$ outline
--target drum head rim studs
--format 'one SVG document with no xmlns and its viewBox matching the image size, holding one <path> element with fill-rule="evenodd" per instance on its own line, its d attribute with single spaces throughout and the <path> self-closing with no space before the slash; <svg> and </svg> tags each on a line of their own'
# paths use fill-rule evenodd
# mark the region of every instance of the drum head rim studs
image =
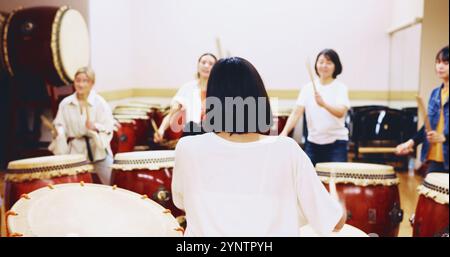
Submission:
<svg viewBox="0 0 450 257">
<path fill-rule="evenodd" d="M 22 194 L 20 198 L 25 198 L 23 199 L 30 200 L 31 199 L 28 194 Z"/>
<path fill-rule="evenodd" d="M 83 188 L 84 186 L 84 181 L 80 181 L 80 184 Z"/>
<path fill-rule="evenodd" d="M 112 190 L 116 190 L 117 189 L 117 185 L 113 185 L 112 188 Z"/>
<path fill-rule="evenodd" d="M 171 210 L 170 209 L 166 209 L 162 212 L 165 214 L 171 214 Z"/>
<path fill-rule="evenodd" d="M 53 184 L 48 184 L 47 187 L 52 190 L 54 189 L 54 188 Z"/>
<path fill-rule="evenodd" d="M 144 193 L 141 197 L 141 199 L 145 199 L 143 200 L 148 199 L 150 198 L 145 194 Z"/>
<path fill-rule="evenodd" d="M 14 233 L 10 234 L 10 237 L 23 237 L 23 234 L 19 233 Z"/>
<path fill-rule="evenodd" d="M 15 212 L 11 210 L 10 210 L 5 213 L 5 217 L 6 225 L 5 223 L 6 231 L 6 235 L 11 237 L 15 234 L 20 234 L 18 233 L 10 233 L 10 229 L 8 223 L 9 216 L 18 216 L 18 213 Z"/>
</svg>

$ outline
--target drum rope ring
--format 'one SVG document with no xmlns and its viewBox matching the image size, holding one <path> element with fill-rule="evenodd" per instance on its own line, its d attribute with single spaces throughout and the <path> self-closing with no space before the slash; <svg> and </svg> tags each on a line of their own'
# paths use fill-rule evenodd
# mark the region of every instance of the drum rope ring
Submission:
<svg viewBox="0 0 450 257">
<path fill-rule="evenodd" d="M 449 190 L 450 189 L 446 188 L 429 183 L 426 181 L 424 181 L 423 184 L 423 186 L 434 191 L 444 194 L 449 195 Z"/>
<path fill-rule="evenodd" d="M 175 158 L 173 157 L 168 157 L 164 158 L 155 159 L 151 158 L 149 159 L 131 160 L 116 160 L 115 159 L 114 164 L 125 165 L 139 165 L 156 164 L 160 164 L 170 162 L 174 162 Z"/>
<path fill-rule="evenodd" d="M 62 6 L 57 12 L 56 14 L 52 25 L 51 42 L 52 57 L 55 68 L 62 81 L 66 84 L 70 84 L 70 79 L 68 79 L 68 75 L 63 72 L 63 66 L 61 61 L 60 50 L 58 43 L 59 39 L 59 35 L 60 25 L 61 19 L 64 13 L 69 10 L 69 6 Z"/>
<path fill-rule="evenodd" d="M 396 179 L 396 175 L 394 174 L 387 174 L 389 175 L 383 174 L 353 174 L 341 173 L 338 172 L 334 173 L 335 178 L 343 178 L 358 179 L 379 180 Z M 324 172 L 316 171 L 319 176 L 327 177 L 331 177 L 330 173 L 328 172 Z"/>
</svg>

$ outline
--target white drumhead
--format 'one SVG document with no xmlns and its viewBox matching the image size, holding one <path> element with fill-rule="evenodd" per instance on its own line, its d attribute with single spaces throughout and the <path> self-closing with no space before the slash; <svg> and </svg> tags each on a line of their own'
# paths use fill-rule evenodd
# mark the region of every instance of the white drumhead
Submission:
<svg viewBox="0 0 450 257">
<path fill-rule="evenodd" d="M 129 119 L 136 120 L 148 120 L 149 118 L 146 114 L 140 113 L 136 114 L 113 114 L 113 117 L 119 120 L 131 120 Z"/>
<path fill-rule="evenodd" d="M 56 166 L 61 165 L 69 165 L 80 164 L 86 161 L 86 155 L 74 154 L 72 155 L 59 155 L 40 157 L 24 159 L 20 160 L 12 161 L 8 163 L 8 170 L 18 170 L 38 168 L 43 168 Z"/>
<path fill-rule="evenodd" d="M 145 169 L 156 170 L 162 168 L 170 168 L 174 166 L 175 158 L 175 150 L 157 150 L 155 151 L 142 151 L 122 153 L 117 153 L 114 159 L 114 163 L 112 166 L 113 169 L 126 170 L 141 169 Z"/>
<path fill-rule="evenodd" d="M 328 235 L 324 235 L 327 237 L 368 237 L 368 234 L 357 228 L 347 224 L 345 224 L 341 230 L 341 231 L 337 232 L 333 232 Z M 320 237 L 318 233 L 314 231 L 314 229 L 309 225 L 307 225 L 300 228 L 300 237 Z"/>
<path fill-rule="evenodd" d="M 178 231 L 179 225 L 175 218 L 169 213 L 165 212 L 165 208 L 148 198 L 144 199 L 139 194 L 126 190 L 109 186 L 96 184 L 78 184 L 71 183 L 55 185 L 53 190 L 48 187 L 39 189 L 28 194 L 30 199 L 21 198 L 11 209 L 18 216 L 9 216 L 8 221 L 9 228 L 11 233 L 18 233 L 24 236 L 130 236 L 181 236 L 182 232 Z"/>
<path fill-rule="evenodd" d="M 145 106 L 153 108 L 162 108 L 171 107 L 169 106 L 163 105 L 162 103 L 158 102 L 152 102 L 148 100 L 133 100 L 126 104 L 135 104 L 141 106 Z"/>
<path fill-rule="evenodd" d="M 122 104 L 118 104 L 116 107 L 115 105 L 115 109 L 133 109 L 140 110 L 151 111 L 151 108 L 153 107 L 144 104 L 134 103 L 126 103 Z"/>
<path fill-rule="evenodd" d="M 424 181 L 418 188 L 418 193 L 427 197 L 431 198 L 438 203 L 443 204 L 449 204 L 449 173 L 443 173 L 433 172 L 427 174 Z"/>
<path fill-rule="evenodd" d="M 72 81 L 77 70 L 82 67 L 89 65 L 90 53 L 90 45 L 88 27 L 82 15 L 76 10 L 70 9 L 65 12 L 61 18 L 60 24 L 58 41 L 59 45 L 59 52 L 62 66 L 65 73 Z"/>
<path fill-rule="evenodd" d="M 448 194 L 449 186 L 449 175 L 450 174 L 446 173 L 430 172 L 432 173 L 428 173 L 425 179 L 425 182 L 431 185 L 442 188 L 447 190 L 447 194 Z"/>
</svg>

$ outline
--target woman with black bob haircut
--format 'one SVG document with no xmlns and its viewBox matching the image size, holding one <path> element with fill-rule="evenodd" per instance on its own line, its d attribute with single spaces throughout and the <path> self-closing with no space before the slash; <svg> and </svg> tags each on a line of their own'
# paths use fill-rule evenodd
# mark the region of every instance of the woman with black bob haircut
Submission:
<svg viewBox="0 0 450 257">
<path fill-rule="evenodd" d="M 238 57 L 233 57 L 219 60 L 212 70 L 208 83 L 206 104 L 207 108 L 206 120 L 203 126 L 206 132 L 229 132 L 233 134 L 254 133 L 264 133 L 268 131 L 272 125 L 273 119 L 269 98 L 262 79 L 253 65 L 246 60 Z"/>
<path fill-rule="evenodd" d="M 205 129 L 213 132 L 181 138 L 175 149 L 175 162 L 172 181 L 172 195 L 175 205 L 179 208 L 185 210 L 187 224 L 185 236 L 298 236 L 300 226 L 310 224 L 320 235 L 327 235 L 333 231 L 340 230 L 345 222 L 345 213 L 340 205 L 327 191 L 319 179 L 310 160 L 292 138 L 266 135 L 261 134 L 270 128 L 272 116 L 266 90 L 259 74 L 250 62 L 238 57 L 219 60 L 213 68 L 208 82 L 207 97 L 208 109 Z M 236 99 L 247 100 L 246 104 L 239 103 Z M 246 125 L 239 124 L 244 115 Z M 260 117 L 255 117 L 257 110 L 262 113 Z M 232 105 L 232 117 L 227 110 Z M 256 108 L 253 103 L 261 105 Z M 265 123 L 262 127 L 258 122 Z"/>
</svg>

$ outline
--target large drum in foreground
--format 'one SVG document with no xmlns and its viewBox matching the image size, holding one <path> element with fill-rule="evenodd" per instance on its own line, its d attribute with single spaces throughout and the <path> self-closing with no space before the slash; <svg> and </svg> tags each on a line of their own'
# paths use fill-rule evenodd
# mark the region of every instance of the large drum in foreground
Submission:
<svg viewBox="0 0 450 257">
<path fill-rule="evenodd" d="M 7 69 L 11 76 L 22 74 L 26 76 L 27 74 L 38 75 L 55 86 L 66 85 L 72 83 L 76 70 L 89 64 L 90 53 L 89 50 L 89 36 L 86 22 L 81 14 L 75 10 L 65 6 L 61 7 L 36 7 L 21 9 L 11 12 L 5 24 L 5 33 L 3 33 L 3 39 L 4 59 Z"/>
<path fill-rule="evenodd" d="M 55 156 L 50 156 L 26 159 L 13 161 L 8 164 L 7 172 L 5 178 L 5 209 L 9 210 L 16 201 L 21 198 L 23 194 L 26 194 L 42 187 L 55 184 L 79 182 L 83 181 L 90 184 L 92 180 L 91 172 L 93 171 L 93 165 L 89 164 L 84 155 L 57 155 Z"/>
<path fill-rule="evenodd" d="M 429 173 L 426 177 L 422 185 L 418 187 L 419 194 L 420 194 L 414 216 L 411 220 L 413 227 L 413 237 L 434 237 L 449 236 L 449 174 L 443 173 Z"/>
<path fill-rule="evenodd" d="M 79 236 L 85 237 L 100 236 L 181 236 L 183 232 L 175 218 L 165 208 L 151 200 L 133 192 L 115 187 L 95 184 L 71 183 L 42 188 L 32 192 L 25 198 L 20 199 L 7 214 L 7 227 L 9 236 L 42 236 L 46 237 Z"/>
<path fill-rule="evenodd" d="M 398 185 L 398 179 L 392 166 L 360 163 L 317 163 L 316 168 L 317 174 L 328 189 L 330 181 L 334 181 L 339 199 L 344 202 L 347 213 L 347 224 L 354 226 L 369 234 L 374 233 L 380 236 L 384 236 L 393 237 L 398 235 L 399 225 L 403 218 L 403 212 L 400 208 L 400 203 Z"/>
<path fill-rule="evenodd" d="M 174 216 L 181 219 L 185 213 L 174 206 L 171 190 L 172 176 L 172 171 L 174 164 L 175 155 L 173 150 L 163 150 L 161 151 L 147 151 L 124 153 L 120 153 L 115 156 L 111 178 L 111 184 L 140 194 L 144 194 L 166 208 L 171 210 Z"/>
<path fill-rule="evenodd" d="M 347 224 L 345 224 L 342 229 L 338 232 L 333 232 L 327 235 L 323 235 L 321 236 L 328 237 L 368 237 L 368 234 L 365 233 L 359 229 Z M 322 235 L 320 235 L 309 225 L 305 225 L 300 228 L 300 237 L 319 237 Z"/>
</svg>

